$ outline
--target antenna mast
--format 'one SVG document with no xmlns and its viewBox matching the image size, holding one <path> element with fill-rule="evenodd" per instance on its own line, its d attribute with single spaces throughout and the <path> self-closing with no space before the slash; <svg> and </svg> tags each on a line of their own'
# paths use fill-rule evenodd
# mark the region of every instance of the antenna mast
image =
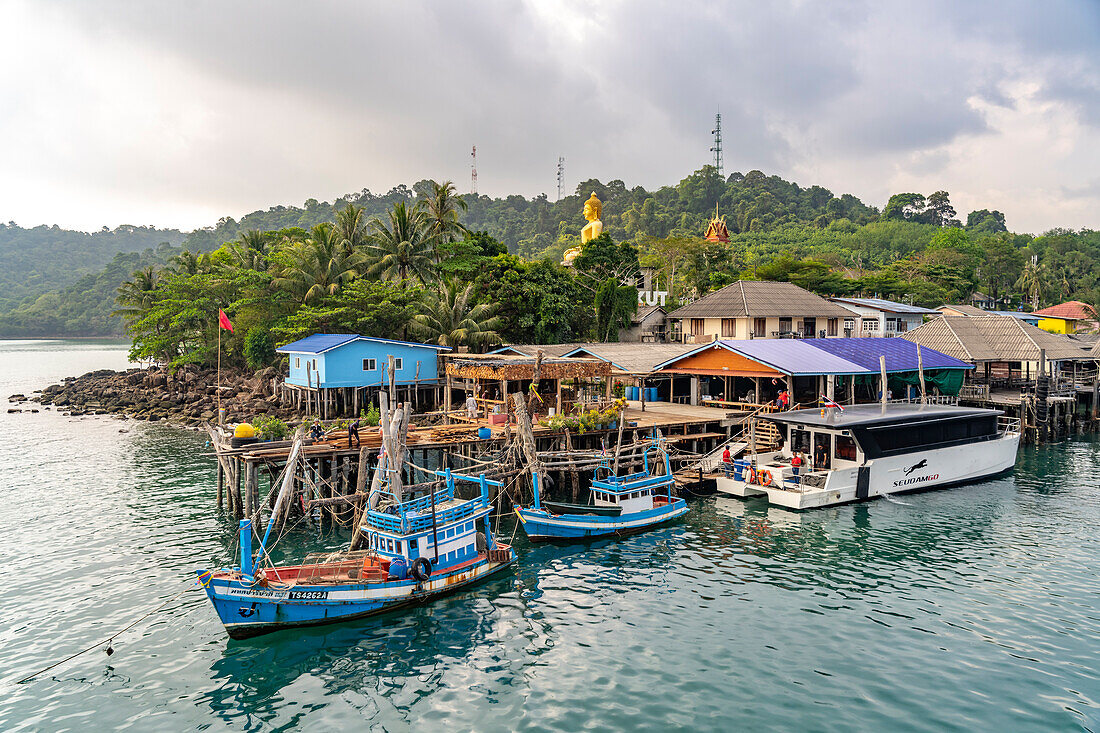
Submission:
<svg viewBox="0 0 1100 733">
<path fill-rule="evenodd" d="M 563 196 L 564 186 L 564 157 L 559 156 L 557 167 L 557 188 L 558 186 L 557 200 L 561 200 Z"/>
<path fill-rule="evenodd" d="M 477 180 L 477 168 L 476 145 L 472 146 L 471 159 L 472 157 L 471 171 L 471 194 L 477 195 L 478 191 Z"/>
<path fill-rule="evenodd" d="M 723 156 L 722 147 L 721 124 L 721 115 L 719 111 L 716 115 L 715 128 L 711 131 L 714 138 L 714 146 L 709 150 L 715 154 L 715 167 L 720 177 L 723 176 Z"/>
</svg>

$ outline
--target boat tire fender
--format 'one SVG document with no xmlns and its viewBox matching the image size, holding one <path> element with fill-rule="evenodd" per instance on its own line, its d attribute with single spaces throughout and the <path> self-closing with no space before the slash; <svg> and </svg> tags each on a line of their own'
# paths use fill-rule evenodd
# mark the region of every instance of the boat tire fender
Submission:
<svg viewBox="0 0 1100 733">
<path fill-rule="evenodd" d="M 430 577 L 432 570 L 431 562 L 428 558 L 420 557 L 414 561 L 411 569 L 411 573 L 416 580 L 421 582 L 425 581 Z"/>
</svg>

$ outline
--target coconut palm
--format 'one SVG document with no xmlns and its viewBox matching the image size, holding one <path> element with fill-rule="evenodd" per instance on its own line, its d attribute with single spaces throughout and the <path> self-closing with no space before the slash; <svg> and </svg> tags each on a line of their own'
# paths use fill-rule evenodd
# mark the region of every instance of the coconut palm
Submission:
<svg viewBox="0 0 1100 733">
<path fill-rule="evenodd" d="M 126 281 L 118 288 L 116 301 L 120 307 L 112 312 L 111 316 L 121 316 L 129 320 L 134 320 L 145 314 L 155 301 L 157 288 L 160 283 L 161 277 L 160 273 L 154 266 L 149 266 L 133 273 L 131 280 Z"/>
<path fill-rule="evenodd" d="M 1032 308 L 1034 310 L 1038 309 L 1040 296 L 1042 288 L 1042 280 L 1040 271 L 1038 266 L 1034 260 L 1029 260 L 1025 265 L 1018 280 L 1016 281 L 1015 286 L 1021 292 L 1031 300 Z"/>
<path fill-rule="evenodd" d="M 431 188 L 428 198 L 419 204 L 423 209 L 430 233 L 438 243 L 446 243 L 466 233 L 466 229 L 459 221 L 458 214 L 459 210 L 467 211 L 467 204 L 463 197 L 457 194 L 454 184 L 450 181 L 446 181 L 441 184 L 431 180 Z"/>
<path fill-rule="evenodd" d="M 486 304 L 471 305 L 470 301 L 474 286 L 473 282 L 464 287 L 456 280 L 449 280 L 439 284 L 437 291 L 426 298 L 422 312 L 414 316 L 411 328 L 417 334 L 439 345 L 454 348 L 465 346 L 473 348 L 500 342 L 501 338 L 496 330 L 502 323 L 501 319 L 494 315 L 494 307 Z"/>
<path fill-rule="evenodd" d="M 241 268 L 264 272 L 268 264 L 267 255 L 270 248 L 270 241 L 263 231 L 256 230 L 251 230 L 240 233 L 236 241 L 229 244 L 227 248 L 234 260 Z"/>
<path fill-rule="evenodd" d="M 416 207 L 408 208 L 404 202 L 398 202 L 389 213 L 389 226 L 377 218 L 371 222 L 370 243 L 364 248 L 369 265 L 366 270 L 367 276 L 393 280 L 401 280 L 413 276 L 424 282 L 434 270 L 435 248 L 436 241 L 429 231 L 429 226 L 422 211 Z"/>
<path fill-rule="evenodd" d="M 336 233 L 342 245 L 349 253 L 353 253 L 367 241 L 366 223 L 364 219 L 364 207 L 349 203 L 346 207 L 337 213 L 335 225 Z"/>
<path fill-rule="evenodd" d="M 309 238 L 305 241 L 286 244 L 290 263 L 274 281 L 275 287 L 284 289 L 294 294 L 305 304 L 315 303 L 325 295 L 332 295 L 339 291 L 340 287 L 357 276 L 360 257 L 358 253 L 347 254 L 333 225 L 329 223 L 322 223 L 313 227 Z"/>
<path fill-rule="evenodd" d="M 173 273 L 187 275 L 193 275 L 197 274 L 205 268 L 209 257 L 204 253 L 195 253 L 189 250 L 183 250 L 169 259 L 168 271 Z"/>
</svg>

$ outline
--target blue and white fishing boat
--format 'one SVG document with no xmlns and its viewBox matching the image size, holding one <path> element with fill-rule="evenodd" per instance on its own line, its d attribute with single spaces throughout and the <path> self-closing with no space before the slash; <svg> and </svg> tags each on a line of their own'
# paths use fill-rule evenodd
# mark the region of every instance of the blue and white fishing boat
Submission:
<svg viewBox="0 0 1100 733">
<path fill-rule="evenodd" d="M 516 561 L 513 548 L 495 540 L 490 525 L 491 506 L 487 487 L 501 485 L 485 478 L 454 474 L 449 471 L 435 473 L 444 480 L 443 488 L 411 500 L 398 502 L 383 490 L 376 505 L 364 511 L 360 525 L 368 549 L 308 555 L 300 565 L 259 567 L 267 561 L 266 545 L 284 492 L 280 496 L 259 550 L 253 555 L 251 520 L 240 521 L 240 565 L 234 568 L 199 571 L 199 578 L 230 637 L 240 639 L 294 627 L 325 624 L 355 619 L 426 601 L 484 579 Z M 466 501 L 455 497 L 455 483 L 460 481 L 478 483 L 481 494 Z"/>
<path fill-rule="evenodd" d="M 640 532 L 683 516 L 688 510 L 685 500 L 673 496 L 674 479 L 667 452 L 659 442 L 643 450 L 643 471 L 625 476 L 614 476 L 608 460 L 604 460 L 596 470 L 591 486 L 591 505 L 582 505 L 543 501 L 540 496 L 540 477 L 534 472 L 533 504 L 529 507 L 517 507 L 515 511 L 529 539 L 533 541 L 557 539 L 578 539 L 619 536 Z"/>
</svg>

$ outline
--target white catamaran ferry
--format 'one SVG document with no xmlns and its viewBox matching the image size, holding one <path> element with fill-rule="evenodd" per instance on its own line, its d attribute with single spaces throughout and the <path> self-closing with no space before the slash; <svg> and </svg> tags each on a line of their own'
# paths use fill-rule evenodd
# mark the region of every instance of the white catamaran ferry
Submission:
<svg viewBox="0 0 1100 733">
<path fill-rule="evenodd" d="M 718 491 L 741 497 L 766 496 L 769 502 L 793 509 L 806 509 L 863 500 L 883 495 L 923 490 L 976 481 L 1006 471 L 1014 466 L 1020 438 L 1020 421 L 997 410 L 940 405 L 891 403 L 858 405 L 845 408 L 805 409 L 765 415 L 761 417 L 776 424 L 783 439 L 780 449 L 734 461 L 727 476 L 716 478 Z"/>
</svg>

